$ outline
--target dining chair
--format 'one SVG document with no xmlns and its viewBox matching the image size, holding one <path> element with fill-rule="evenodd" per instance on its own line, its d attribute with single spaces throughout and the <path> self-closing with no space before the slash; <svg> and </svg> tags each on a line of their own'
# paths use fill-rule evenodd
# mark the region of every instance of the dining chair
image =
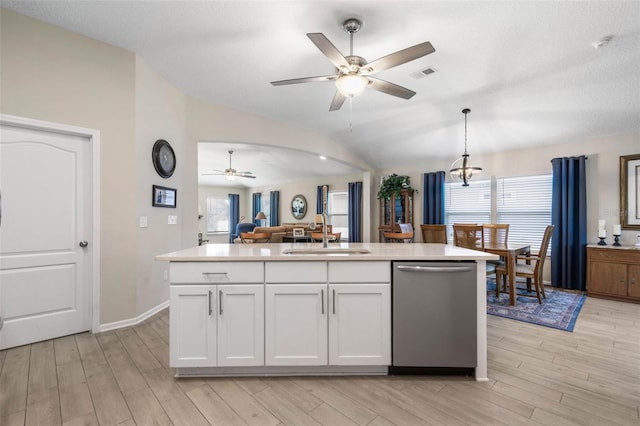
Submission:
<svg viewBox="0 0 640 426">
<path fill-rule="evenodd" d="M 543 282 L 543 270 L 551 237 L 554 229 L 554 225 L 548 225 L 545 229 L 540 247 L 540 252 L 536 255 L 518 256 L 516 261 L 515 270 L 516 278 L 521 277 L 532 281 L 535 291 L 535 296 L 529 294 L 531 288 L 522 289 L 525 293 L 516 294 L 520 296 L 524 296 L 537 297 L 539 303 L 541 303 L 541 295 L 546 299 Z M 498 266 L 496 269 L 497 280 L 496 285 L 496 297 L 501 291 L 497 281 L 506 283 L 507 269 L 505 266 Z M 517 262 L 517 260 L 525 260 L 526 263 Z M 519 290 L 515 286 L 514 290 Z M 516 286 L 515 283 L 509 284 Z"/>
<path fill-rule="evenodd" d="M 499 245 L 506 246 L 507 244 L 509 228 L 509 224 L 483 224 L 483 245 Z"/>
<path fill-rule="evenodd" d="M 453 224 L 454 244 L 455 246 L 473 249 L 482 249 L 484 244 L 483 229 L 483 225 L 469 224 Z"/>
<path fill-rule="evenodd" d="M 442 224 L 420 224 L 421 229 L 422 239 L 423 243 L 438 243 L 447 244 L 446 225 Z"/>
<path fill-rule="evenodd" d="M 266 243 L 270 242 L 271 234 L 269 233 L 241 233 L 240 238 L 242 243 Z"/>
<path fill-rule="evenodd" d="M 483 246 L 498 246 L 507 247 L 509 224 L 483 224 Z M 488 260 L 487 263 L 489 265 L 487 269 L 487 276 L 496 273 L 496 288 L 499 284 L 497 277 L 496 269 L 500 266 L 506 265 L 506 257 L 501 256 L 499 260 Z M 493 264 L 493 268 L 489 266 Z"/>
<path fill-rule="evenodd" d="M 414 239 L 413 233 L 393 232 L 383 232 L 383 236 L 386 243 L 412 243 Z"/>
</svg>

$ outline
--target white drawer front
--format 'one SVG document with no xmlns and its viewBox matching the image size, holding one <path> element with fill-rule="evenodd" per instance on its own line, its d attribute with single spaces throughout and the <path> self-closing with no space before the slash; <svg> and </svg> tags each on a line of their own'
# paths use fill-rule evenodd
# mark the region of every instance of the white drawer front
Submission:
<svg viewBox="0 0 640 426">
<path fill-rule="evenodd" d="M 329 262 L 329 282 L 334 283 L 389 283 L 391 279 L 391 269 L 390 262 L 382 261 L 342 261 L 340 262 Z"/>
<path fill-rule="evenodd" d="M 267 283 L 327 283 L 327 263 L 323 261 L 312 262 L 300 261 L 294 261 L 292 262 L 267 262 L 265 265 L 265 275 Z"/>
<path fill-rule="evenodd" d="M 170 281 L 172 284 L 181 283 L 205 283 L 209 284 L 224 283 L 264 283 L 264 262 L 171 262 L 170 267 Z"/>
</svg>

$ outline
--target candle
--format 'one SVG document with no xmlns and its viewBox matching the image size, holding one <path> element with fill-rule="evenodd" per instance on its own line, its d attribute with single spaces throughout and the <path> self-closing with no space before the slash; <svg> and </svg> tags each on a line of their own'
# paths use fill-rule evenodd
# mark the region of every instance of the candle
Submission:
<svg viewBox="0 0 640 426">
<path fill-rule="evenodd" d="M 601 238 L 606 238 L 606 230 L 604 229 L 600 229 L 598 233 L 598 237 Z"/>
<path fill-rule="evenodd" d="M 605 220 L 602 220 L 602 219 L 598 221 L 598 227 L 599 231 L 604 230 L 605 228 Z"/>
<path fill-rule="evenodd" d="M 621 225 L 619 224 L 615 224 L 613 227 L 613 235 L 621 236 Z"/>
</svg>

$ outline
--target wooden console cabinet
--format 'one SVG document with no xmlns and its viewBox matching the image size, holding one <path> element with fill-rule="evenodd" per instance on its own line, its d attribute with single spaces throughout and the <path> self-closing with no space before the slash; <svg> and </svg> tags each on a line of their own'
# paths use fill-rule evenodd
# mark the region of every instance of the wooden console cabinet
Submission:
<svg viewBox="0 0 640 426">
<path fill-rule="evenodd" d="M 590 296 L 640 303 L 640 250 L 632 247 L 619 247 L 588 245 L 587 250 L 587 289 Z"/>
</svg>

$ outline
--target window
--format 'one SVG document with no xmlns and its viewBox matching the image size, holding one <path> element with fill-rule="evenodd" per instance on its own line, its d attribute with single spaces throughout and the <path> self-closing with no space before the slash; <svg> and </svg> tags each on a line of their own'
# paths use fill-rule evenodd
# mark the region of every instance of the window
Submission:
<svg viewBox="0 0 640 426">
<path fill-rule="evenodd" d="M 266 216 L 266 220 L 261 221 L 261 225 L 264 224 L 264 226 L 270 226 L 270 196 L 266 196 L 262 198 L 262 211 L 265 215 Z"/>
<path fill-rule="evenodd" d="M 491 180 L 483 180 L 481 181 L 474 181 L 467 187 L 463 187 L 461 183 L 445 183 L 445 221 L 447 228 L 448 240 L 453 242 L 453 230 L 452 225 L 455 223 L 471 223 L 482 224 L 491 222 Z"/>
<path fill-rule="evenodd" d="M 229 202 L 228 197 L 214 197 L 207 197 L 207 213 L 206 218 L 207 222 L 207 234 L 218 233 L 229 233 Z"/>
<path fill-rule="evenodd" d="M 349 231 L 348 224 L 348 193 L 345 191 L 337 191 L 335 192 L 329 192 L 328 197 L 328 204 L 327 211 L 328 209 L 329 222 L 332 226 L 333 233 L 341 232 L 341 239 L 347 240 Z"/>
<path fill-rule="evenodd" d="M 531 244 L 531 249 L 534 253 L 539 251 L 541 240 L 547 225 L 551 225 L 552 181 L 552 175 L 543 175 L 497 179 L 497 222 L 510 224 L 508 237 L 510 241 L 522 242 Z"/>
<path fill-rule="evenodd" d="M 546 226 L 551 224 L 552 178 L 551 174 L 542 175 L 504 178 L 496 179 L 496 191 L 492 194 L 491 187 L 491 180 L 473 181 L 469 187 L 462 187 L 461 183 L 445 183 L 445 216 L 449 241 L 453 241 L 453 234 L 452 227 L 453 223 L 472 223 L 483 224 L 492 222 L 491 218 L 495 216 L 495 223 L 509 223 L 509 241 L 531 244 L 532 253 L 538 251 Z M 490 207 L 495 204 L 494 212 Z M 492 204 L 492 195 L 495 199 Z"/>
</svg>

